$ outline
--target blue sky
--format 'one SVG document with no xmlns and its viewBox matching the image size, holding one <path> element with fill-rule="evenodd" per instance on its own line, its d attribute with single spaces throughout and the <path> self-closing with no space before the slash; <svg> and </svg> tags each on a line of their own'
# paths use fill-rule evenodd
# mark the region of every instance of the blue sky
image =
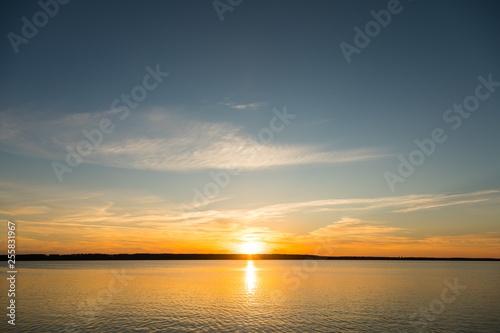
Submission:
<svg viewBox="0 0 500 333">
<path fill-rule="evenodd" d="M 332 251 L 340 254 L 493 255 L 500 247 L 499 209 L 500 161 L 498 152 L 500 91 L 480 90 L 491 94 L 455 130 L 442 118 L 446 111 L 475 93 L 481 77 L 500 82 L 498 4 L 494 1 L 400 1 L 400 13 L 391 15 L 391 21 L 348 63 L 339 45 L 344 42 L 354 45 L 355 31 L 374 19 L 370 12 L 388 9 L 388 1 L 243 1 L 219 18 L 211 1 L 69 1 L 15 53 L 7 34 L 22 35 L 23 16 L 31 20 L 42 9 L 36 1 L 5 3 L 0 27 L 4 37 L 1 59 L 0 99 L 1 215 L 25 225 L 26 251 L 50 252 L 99 251 L 116 252 L 153 251 L 195 252 L 234 251 L 242 241 L 259 241 L 265 251 L 308 252 L 319 237 L 330 237 Z M 397 174 L 400 155 L 408 160 L 417 140 L 429 139 L 434 128 L 442 128 L 447 138 L 405 181 L 390 187 L 384 175 L 387 171 Z M 74 148 L 85 138 L 81 131 L 97 129 L 101 120 L 109 118 L 115 128 L 60 182 L 53 169 L 53 161 L 64 164 L 68 146 Z M 142 84 L 149 67 L 170 73 L 122 120 L 111 102 Z M 241 170 L 202 205 L 193 208 L 194 196 L 230 165 Z M 258 135 L 284 109 L 291 116 L 268 142 L 260 142 Z M 438 247 L 439 242 L 459 243 L 456 248 Z M 249 145 L 249 139 L 257 140 L 257 146 Z"/>
</svg>

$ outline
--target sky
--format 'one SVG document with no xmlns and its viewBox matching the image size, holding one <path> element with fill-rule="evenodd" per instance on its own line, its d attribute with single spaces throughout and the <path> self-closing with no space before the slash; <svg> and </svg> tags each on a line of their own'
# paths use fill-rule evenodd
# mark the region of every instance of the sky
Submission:
<svg viewBox="0 0 500 333">
<path fill-rule="evenodd" d="M 0 220 L 16 222 L 17 253 L 240 253 L 253 244 L 257 252 L 340 255 L 476 257 L 500 257 L 500 130 L 500 55 L 498 1 L 292 1 L 288 0 L 152 1 L 6 1 L 1 12 L 0 95 Z M 1 249 L 6 249 L 6 226 L 1 232 Z"/>
</svg>

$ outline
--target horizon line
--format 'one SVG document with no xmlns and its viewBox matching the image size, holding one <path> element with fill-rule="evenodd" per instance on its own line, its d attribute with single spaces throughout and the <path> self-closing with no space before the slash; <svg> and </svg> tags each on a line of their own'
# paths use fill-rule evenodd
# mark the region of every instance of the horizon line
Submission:
<svg viewBox="0 0 500 333">
<path fill-rule="evenodd" d="M 500 261 L 500 258 L 484 257 L 477 258 L 469 257 L 430 257 L 408 256 L 330 256 L 326 256 L 310 254 L 294 254 L 272 253 L 258 253 L 254 254 L 234 253 L 150 253 L 146 252 L 110 254 L 108 253 L 91 252 L 89 253 L 55 254 L 38 253 L 16 254 L 18 258 L 33 256 L 39 257 L 39 259 L 53 257 L 80 257 L 99 256 L 103 257 L 136 256 L 142 256 L 155 257 L 162 256 L 211 257 L 215 256 L 222 257 L 235 257 L 234 260 L 247 260 L 251 259 L 260 260 L 267 260 L 264 258 L 258 258 L 262 256 L 267 257 L 284 257 L 307 258 L 314 258 L 317 260 L 354 259 L 381 260 L 445 260 L 496 261 Z M 7 257 L 7 254 L 1 254 L 2 257 Z"/>
</svg>

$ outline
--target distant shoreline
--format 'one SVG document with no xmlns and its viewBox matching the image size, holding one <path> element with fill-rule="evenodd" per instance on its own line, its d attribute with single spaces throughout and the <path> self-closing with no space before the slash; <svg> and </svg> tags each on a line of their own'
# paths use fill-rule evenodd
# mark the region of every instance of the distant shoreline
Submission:
<svg viewBox="0 0 500 333">
<path fill-rule="evenodd" d="M 66 254 L 62 255 L 56 254 L 17 254 L 15 258 L 19 261 L 57 261 L 80 260 L 251 260 L 341 260 L 408 260 L 443 261 L 500 261 L 500 258 L 470 258 L 452 257 L 448 258 L 432 257 L 385 257 L 363 256 L 324 256 L 308 255 L 286 254 L 256 254 L 252 255 L 242 254 L 171 254 L 173 253 L 157 254 L 142 253 L 132 254 L 106 254 L 92 253 L 90 254 Z M 7 261 L 7 255 L 0 255 L 1 260 Z"/>
</svg>

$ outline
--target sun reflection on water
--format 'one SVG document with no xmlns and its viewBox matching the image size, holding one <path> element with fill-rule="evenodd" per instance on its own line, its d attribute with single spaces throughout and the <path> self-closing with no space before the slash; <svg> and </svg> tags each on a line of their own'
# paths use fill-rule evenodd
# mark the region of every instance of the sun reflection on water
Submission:
<svg viewBox="0 0 500 333">
<path fill-rule="evenodd" d="M 245 280 L 247 293 L 251 293 L 253 294 L 256 288 L 257 280 L 256 273 L 256 269 L 254 265 L 253 260 L 248 260 L 247 263 L 246 270 L 245 268 L 246 273 Z"/>
</svg>

